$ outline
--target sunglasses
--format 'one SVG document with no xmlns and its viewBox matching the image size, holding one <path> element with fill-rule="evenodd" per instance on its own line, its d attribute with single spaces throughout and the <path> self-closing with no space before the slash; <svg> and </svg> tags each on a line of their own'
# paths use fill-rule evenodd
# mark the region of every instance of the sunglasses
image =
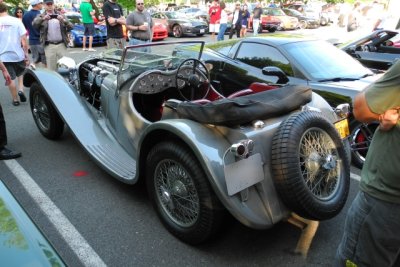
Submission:
<svg viewBox="0 0 400 267">
<path fill-rule="evenodd" d="M 144 3 L 137 3 L 137 5 L 144 5 Z"/>
<path fill-rule="evenodd" d="M 53 5 L 53 3 L 52 2 L 48 2 L 48 3 L 45 4 L 49 6 Z"/>
</svg>

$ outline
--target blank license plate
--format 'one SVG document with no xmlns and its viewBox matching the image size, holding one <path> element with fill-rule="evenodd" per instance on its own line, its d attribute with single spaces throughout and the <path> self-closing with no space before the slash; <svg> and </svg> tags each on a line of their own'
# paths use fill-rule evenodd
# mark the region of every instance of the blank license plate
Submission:
<svg viewBox="0 0 400 267">
<path fill-rule="evenodd" d="M 200 29 L 200 33 L 204 33 L 205 31 L 205 29 Z"/>
</svg>

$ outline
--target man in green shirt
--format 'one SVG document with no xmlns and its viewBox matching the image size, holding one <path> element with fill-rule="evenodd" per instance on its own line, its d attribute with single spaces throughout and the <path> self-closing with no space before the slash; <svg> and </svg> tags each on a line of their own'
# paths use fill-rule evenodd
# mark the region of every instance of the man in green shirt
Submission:
<svg viewBox="0 0 400 267">
<path fill-rule="evenodd" d="M 360 191 L 353 202 L 348 212 L 345 224 L 345 231 L 336 255 L 335 266 L 400 266 L 400 139 L 400 125 L 399 121 L 400 99 L 400 60 L 398 60 L 382 77 L 355 97 L 353 113 L 356 119 L 362 122 L 380 121 L 380 125 L 374 134 L 361 174 Z"/>
<path fill-rule="evenodd" d="M 84 25 L 84 29 L 83 44 L 83 50 L 86 51 L 95 51 L 92 47 L 93 37 L 95 30 L 93 17 L 95 13 L 95 11 L 91 5 L 89 0 L 82 0 L 81 4 L 80 5 L 80 11 L 82 16 L 82 20 Z M 86 47 L 86 41 L 87 36 L 89 36 L 89 40 L 88 49 Z"/>
</svg>

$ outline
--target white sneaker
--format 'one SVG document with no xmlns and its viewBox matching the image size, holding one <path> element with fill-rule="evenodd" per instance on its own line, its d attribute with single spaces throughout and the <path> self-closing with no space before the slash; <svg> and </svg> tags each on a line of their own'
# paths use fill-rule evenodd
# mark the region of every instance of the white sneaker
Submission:
<svg viewBox="0 0 400 267">
<path fill-rule="evenodd" d="M 88 49 L 86 48 L 81 49 L 84 51 L 88 51 Z"/>
<path fill-rule="evenodd" d="M 87 50 L 93 52 L 96 51 L 95 49 L 91 48 Z"/>
</svg>

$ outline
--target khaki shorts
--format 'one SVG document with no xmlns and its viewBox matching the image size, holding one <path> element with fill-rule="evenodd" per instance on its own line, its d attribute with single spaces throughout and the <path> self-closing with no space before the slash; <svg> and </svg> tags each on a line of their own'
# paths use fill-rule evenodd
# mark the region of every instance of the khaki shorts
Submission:
<svg viewBox="0 0 400 267">
<path fill-rule="evenodd" d="M 107 41 L 107 49 L 114 48 L 118 48 L 123 49 L 125 46 L 125 39 L 123 38 L 108 38 Z"/>
</svg>

